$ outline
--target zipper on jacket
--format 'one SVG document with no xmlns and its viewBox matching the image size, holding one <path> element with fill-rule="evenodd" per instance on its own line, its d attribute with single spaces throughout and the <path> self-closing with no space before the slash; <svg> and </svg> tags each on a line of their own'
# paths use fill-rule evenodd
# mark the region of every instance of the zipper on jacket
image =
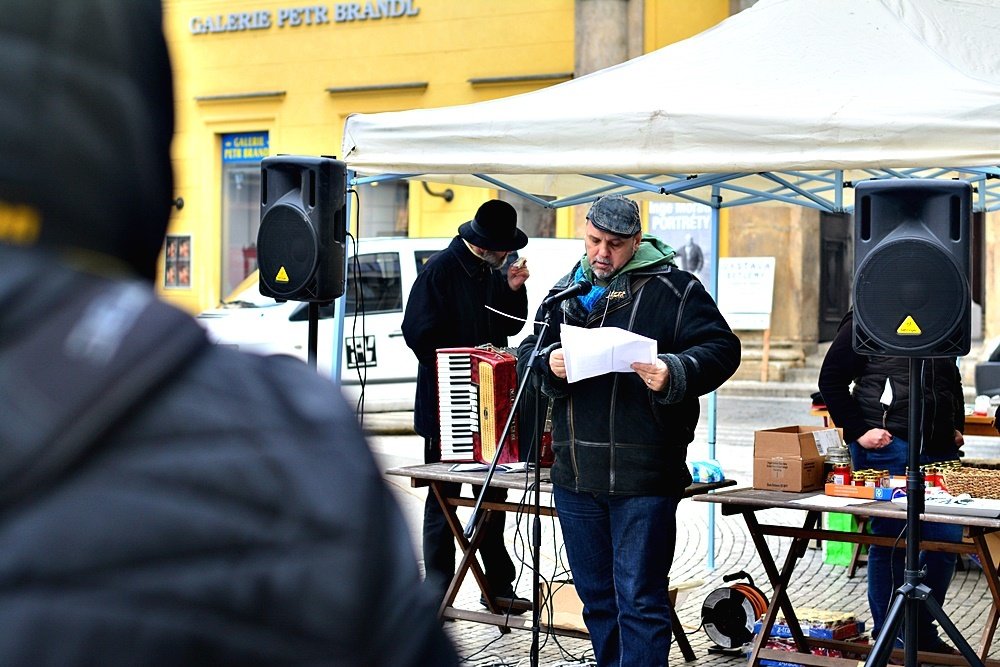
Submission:
<svg viewBox="0 0 1000 667">
<path fill-rule="evenodd" d="M 567 396 L 567 413 L 569 428 L 569 435 L 571 462 L 573 470 L 575 485 L 575 490 L 579 492 L 580 482 L 579 470 L 576 453 L 576 447 L 575 428 L 573 414 L 573 403 L 572 396 Z"/>
<path fill-rule="evenodd" d="M 609 493 L 614 493 L 616 484 L 615 467 L 616 439 L 615 436 L 615 415 L 616 400 L 620 374 L 616 373 L 613 382 L 609 411 Z M 628 324 L 628 330 L 632 332 L 637 312 L 637 307 L 641 299 L 641 288 L 632 294 L 631 307 L 631 312 Z"/>
</svg>

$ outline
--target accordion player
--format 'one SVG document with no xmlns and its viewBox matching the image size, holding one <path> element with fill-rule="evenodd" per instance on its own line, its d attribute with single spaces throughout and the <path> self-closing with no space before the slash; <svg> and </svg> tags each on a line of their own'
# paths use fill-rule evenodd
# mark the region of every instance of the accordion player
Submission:
<svg viewBox="0 0 1000 667">
<path fill-rule="evenodd" d="M 436 351 L 436 361 L 441 453 L 440 461 L 490 463 L 495 455 L 503 430 L 513 409 L 517 390 L 516 358 L 512 354 L 491 346 L 469 348 L 443 348 Z M 511 427 L 498 462 L 502 464 L 520 461 L 516 418 L 511 421 Z"/>
</svg>

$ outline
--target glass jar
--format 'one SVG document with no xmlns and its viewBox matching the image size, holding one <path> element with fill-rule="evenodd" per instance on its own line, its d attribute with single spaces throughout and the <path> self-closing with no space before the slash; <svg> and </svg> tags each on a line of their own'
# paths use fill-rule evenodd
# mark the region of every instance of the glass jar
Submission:
<svg viewBox="0 0 1000 667">
<path fill-rule="evenodd" d="M 852 469 L 849 450 L 846 446 L 841 445 L 840 447 L 834 447 L 829 449 L 826 454 L 825 466 L 827 470 L 827 480 L 832 483 L 850 485 L 852 482 Z"/>
<path fill-rule="evenodd" d="M 852 482 L 852 469 L 850 463 L 838 463 L 833 466 L 831 482 L 835 484 L 846 485 L 850 485 Z"/>
</svg>

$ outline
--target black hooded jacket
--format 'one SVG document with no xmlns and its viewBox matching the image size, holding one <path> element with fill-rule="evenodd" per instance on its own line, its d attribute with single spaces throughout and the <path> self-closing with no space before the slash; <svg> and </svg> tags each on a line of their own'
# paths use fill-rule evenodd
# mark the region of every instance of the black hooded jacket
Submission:
<svg viewBox="0 0 1000 667">
<path fill-rule="evenodd" d="M 191 317 L 156 300 L 150 287 L 164 239 L 173 192 L 170 156 L 174 110 L 161 0 L 0 0 L 0 351 L 0 666 L 132 665 L 452 665 L 457 661 L 421 588 L 407 527 L 338 388 L 295 359 L 254 357 L 211 345 Z"/>
<path fill-rule="evenodd" d="M 423 596 L 408 530 L 344 399 L 333 385 L 291 357 L 257 357 L 210 345 L 193 319 L 155 300 L 145 285 L 92 277 L 61 267 L 43 253 L 0 246 L 4 275 L 0 286 L 0 404 L 5 405 L 0 440 L 0 665 L 414 665 L 455 664 L 455 657 L 436 619 L 434 603 Z M 107 383 L 109 391 L 145 372 L 132 350 L 152 335 L 195 340 L 179 367 L 112 422 L 92 407 L 66 416 L 77 385 L 114 367 L 119 356 L 134 359 Z M 68 437 L 74 421 L 98 420 L 97 438 L 83 443 Z M 46 346 L 44 355 L 27 353 L 39 337 L 62 342 Z M 111 308 L 101 295 L 129 294 Z M 163 320 L 174 323 L 171 331 L 149 331 Z M 46 438 L 52 423 L 65 425 Z M 34 298 L 23 298 L 28 285 Z"/>
<path fill-rule="evenodd" d="M 541 390 L 552 398 L 552 434 L 555 459 L 551 474 L 552 483 L 575 490 L 624 495 L 680 496 L 692 479 L 686 465 L 687 446 L 693 440 L 700 413 L 699 397 L 718 388 L 739 368 L 741 344 L 701 283 L 691 274 L 667 264 L 617 274 L 589 313 L 576 298 L 565 301 L 553 315 L 552 323 L 542 343 L 545 347 L 558 342 L 561 323 L 588 328 L 614 326 L 657 340 L 657 356 L 666 363 L 670 376 L 663 392 L 652 391 L 635 372 L 612 372 L 571 383 L 544 371 Z M 523 341 L 518 350 L 522 362 L 535 346 L 538 330 Z M 553 294 L 572 284 L 575 268 L 549 291 Z M 535 319 L 541 322 L 545 314 L 540 310 Z"/>
</svg>

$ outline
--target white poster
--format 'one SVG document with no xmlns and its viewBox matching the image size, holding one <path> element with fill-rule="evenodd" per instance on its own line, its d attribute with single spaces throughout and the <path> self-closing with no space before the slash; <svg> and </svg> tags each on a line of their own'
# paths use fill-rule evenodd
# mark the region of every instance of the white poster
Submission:
<svg viewBox="0 0 1000 667">
<path fill-rule="evenodd" d="M 677 254 L 675 260 L 679 268 L 695 274 L 706 287 L 710 293 L 714 293 L 714 265 L 715 249 L 712 244 L 712 215 L 711 208 L 702 204 L 679 202 L 650 202 L 649 207 L 649 232 L 673 247 Z"/>
<path fill-rule="evenodd" d="M 770 328 L 770 317 L 772 312 L 775 262 L 775 257 L 729 257 L 719 259 L 719 281 L 718 306 L 733 330 L 765 330 Z"/>
</svg>

